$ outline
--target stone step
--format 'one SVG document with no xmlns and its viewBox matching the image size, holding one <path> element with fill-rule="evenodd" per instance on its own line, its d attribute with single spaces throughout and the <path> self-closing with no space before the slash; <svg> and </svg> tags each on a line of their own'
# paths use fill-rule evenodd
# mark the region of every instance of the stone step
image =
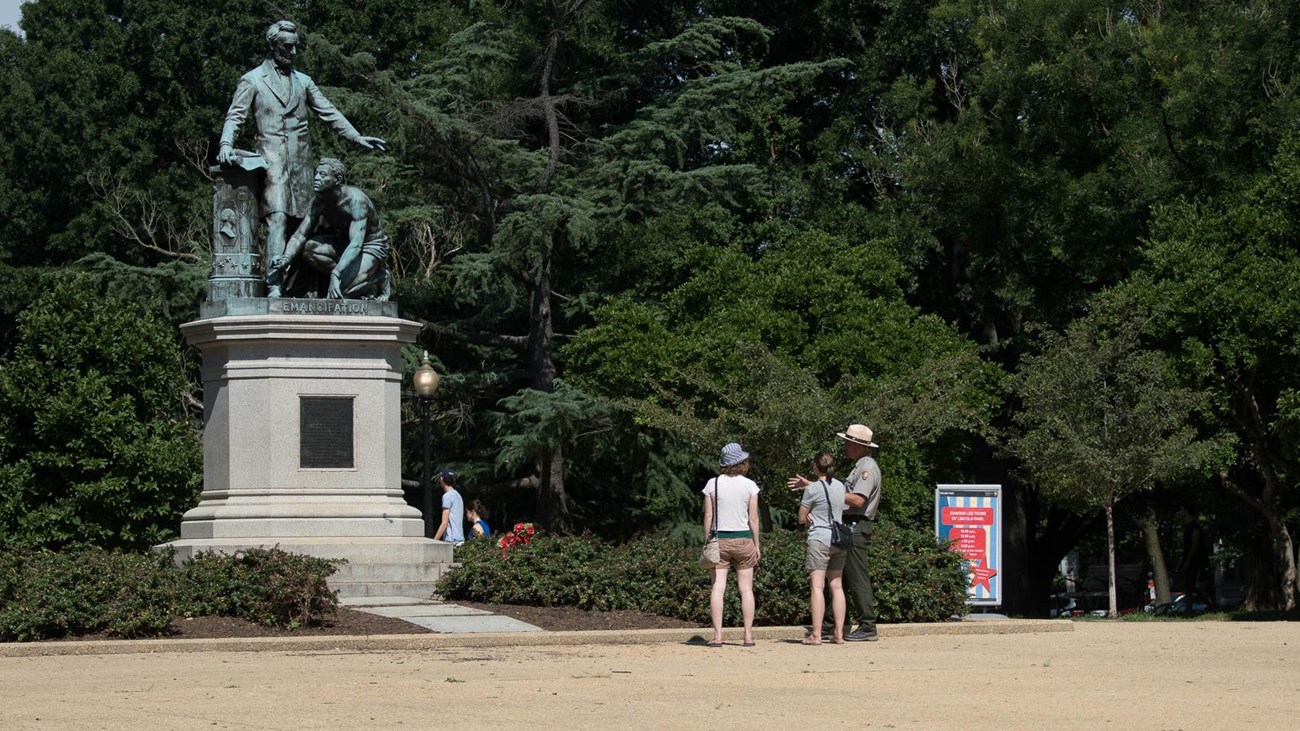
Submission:
<svg viewBox="0 0 1300 731">
<path fill-rule="evenodd" d="M 396 596 L 411 597 L 427 599 L 436 599 L 435 593 L 436 587 L 435 582 L 344 582 L 329 580 L 329 586 L 338 592 L 340 598 L 351 598 L 377 596 L 389 597 Z"/>
<path fill-rule="evenodd" d="M 284 551 L 326 558 L 345 558 L 351 563 L 400 563 L 423 564 L 428 563 L 447 564 L 453 562 L 453 544 L 421 538 L 377 537 L 329 538 L 272 537 L 252 539 L 229 538 L 181 539 L 155 547 L 156 550 L 170 547 L 175 550 L 178 561 L 189 560 L 194 554 L 210 550 L 227 554 L 250 547 L 272 548 L 277 546 Z"/>
<path fill-rule="evenodd" d="M 414 581 L 425 582 L 436 582 L 443 574 L 447 564 L 435 563 L 358 563 L 342 564 L 332 578 L 344 582 L 387 582 L 391 581 L 408 582 Z"/>
<path fill-rule="evenodd" d="M 373 596 L 371 597 L 354 597 L 340 599 L 340 606 L 357 609 L 389 608 L 403 606 L 410 606 L 433 605 L 438 604 L 437 600 L 430 600 L 398 596 Z"/>
</svg>

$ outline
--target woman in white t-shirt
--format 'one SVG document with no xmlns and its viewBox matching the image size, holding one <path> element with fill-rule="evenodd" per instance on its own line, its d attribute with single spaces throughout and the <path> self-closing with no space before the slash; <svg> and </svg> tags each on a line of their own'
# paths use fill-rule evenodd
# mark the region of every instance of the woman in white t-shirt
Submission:
<svg viewBox="0 0 1300 731">
<path fill-rule="evenodd" d="M 831 521 L 841 522 L 845 501 L 845 485 L 834 477 L 834 456 L 826 452 L 817 453 L 811 465 L 816 481 L 808 483 L 803 492 L 798 517 L 799 524 L 809 525 L 805 569 L 809 574 L 812 629 L 802 643 L 810 645 L 821 645 L 826 603 L 823 593 L 829 581 L 834 630 L 833 643 L 844 644 L 843 633 L 846 609 L 842 578 L 847 556 L 847 549 L 831 546 Z"/>
<path fill-rule="evenodd" d="M 712 647 L 722 647 L 722 626 L 723 604 L 728 570 L 735 566 L 740 594 L 744 628 L 743 647 L 754 646 L 752 627 L 755 608 L 753 589 L 753 572 L 761 556 L 759 536 L 758 505 L 759 487 L 747 477 L 749 455 L 736 443 L 730 443 L 722 448 L 719 476 L 708 481 L 704 489 L 704 523 L 706 536 L 716 529 L 718 533 L 720 560 L 713 569 L 713 581 L 710 606 L 715 638 L 707 644 Z"/>
</svg>

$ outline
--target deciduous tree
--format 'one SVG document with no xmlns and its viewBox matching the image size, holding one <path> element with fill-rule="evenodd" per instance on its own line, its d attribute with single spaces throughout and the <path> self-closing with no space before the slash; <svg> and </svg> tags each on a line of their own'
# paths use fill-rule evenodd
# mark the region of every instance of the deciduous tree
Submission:
<svg viewBox="0 0 1300 731">
<path fill-rule="evenodd" d="M 1070 324 L 1063 334 L 1044 332 L 1041 350 L 1024 358 L 1012 386 L 1019 403 L 1007 447 L 1018 457 L 1040 489 L 1054 500 L 1076 505 L 1084 511 L 1101 511 L 1105 514 L 1109 565 L 1109 612 L 1116 615 L 1114 507 L 1132 493 L 1212 465 L 1213 442 L 1198 438 L 1193 415 L 1204 404 L 1204 396 L 1179 384 L 1168 355 L 1143 345 L 1143 330 L 1150 318 L 1149 312 L 1120 296 L 1099 296 L 1088 315 Z"/>
<path fill-rule="evenodd" d="M 54 547 L 81 542 L 110 547 L 143 548 L 174 537 L 182 512 L 195 504 L 201 484 L 201 452 L 197 423 L 182 397 L 188 390 L 177 334 L 136 302 L 105 294 L 87 275 L 63 280 L 35 302 L 20 316 L 18 341 L 12 354 L 0 364 L 0 398 L 6 406 L 0 413 L 0 543 Z"/>
</svg>

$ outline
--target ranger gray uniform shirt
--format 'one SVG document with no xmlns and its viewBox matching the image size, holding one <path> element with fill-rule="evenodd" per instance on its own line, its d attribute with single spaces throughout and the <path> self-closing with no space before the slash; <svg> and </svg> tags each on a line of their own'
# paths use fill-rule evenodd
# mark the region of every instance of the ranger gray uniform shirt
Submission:
<svg viewBox="0 0 1300 731">
<path fill-rule="evenodd" d="M 846 505 L 844 512 L 844 517 L 861 516 L 874 520 L 876 516 L 880 499 L 881 479 L 881 472 L 875 460 L 870 456 L 864 456 L 855 463 L 851 473 L 845 480 L 846 491 L 864 496 L 866 501 L 862 508 L 856 508 Z"/>
</svg>

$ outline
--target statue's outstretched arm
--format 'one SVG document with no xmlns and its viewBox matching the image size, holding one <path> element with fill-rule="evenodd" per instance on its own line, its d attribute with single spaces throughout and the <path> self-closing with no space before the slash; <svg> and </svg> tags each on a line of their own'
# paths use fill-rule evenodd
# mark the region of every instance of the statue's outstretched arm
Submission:
<svg viewBox="0 0 1300 731">
<path fill-rule="evenodd" d="M 307 103 L 317 116 L 342 137 L 366 149 L 385 150 L 386 142 L 380 138 L 361 135 L 350 122 L 330 101 L 310 78 L 306 78 L 304 83 Z"/>
</svg>

